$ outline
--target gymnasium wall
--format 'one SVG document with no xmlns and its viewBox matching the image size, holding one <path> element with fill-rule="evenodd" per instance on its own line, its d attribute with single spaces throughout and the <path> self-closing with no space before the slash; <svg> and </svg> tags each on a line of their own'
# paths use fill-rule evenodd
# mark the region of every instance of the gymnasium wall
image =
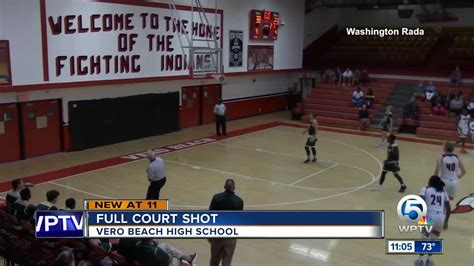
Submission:
<svg viewBox="0 0 474 266">
<path fill-rule="evenodd" d="M 295 71 L 301 69 L 302 61 L 304 10 L 304 1 L 268 0 L 259 1 L 247 0 L 234 1 L 230 0 L 218 0 L 218 8 L 223 10 L 223 30 L 222 30 L 225 72 L 229 74 L 222 87 L 223 100 L 239 99 L 286 92 L 299 76 Z M 10 42 L 12 63 L 11 61 L 13 86 L 9 88 L 7 93 L 1 93 L 2 88 L 0 86 L 0 103 L 16 102 L 18 93 L 26 93 L 29 101 L 48 99 L 62 99 L 63 109 L 63 122 L 67 123 L 69 119 L 67 107 L 70 101 L 93 99 L 99 99 L 107 97 L 121 97 L 133 95 L 179 91 L 182 86 L 201 85 L 219 83 L 215 80 L 194 80 L 175 78 L 173 80 L 147 81 L 120 83 L 107 85 L 96 82 L 92 84 L 59 83 L 43 82 L 43 67 L 40 1 L 22 0 L 0 0 L 0 6 L 3 14 L 0 18 L 0 39 L 8 39 Z M 282 20 L 286 24 L 280 28 L 279 39 L 272 43 L 258 42 L 249 41 L 249 13 L 251 9 L 265 9 L 279 12 Z M 247 47 L 249 45 L 257 44 L 274 45 L 274 70 L 267 73 L 247 73 Z M 244 34 L 244 47 L 243 66 L 236 68 L 228 68 L 228 38 L 229 30 L 242 30 Z M 189 5 L 191 1 L 180 0 L 175 2 Z M 209 6 L 212 1 L 201 1 L 205 6 Z M 83 5 L 89 1 L 82 0 Z"/>
<path fill-rule="evenodd" d="M 456 22 L 438 23 L 432 23 L 420 24 L 414 15 L 422 12 L 420 6 L 406 6 L 415 9 L 412 18 L 406 19 L 400 19 L 398 15 L 398 11 L 394 9 L 388 10 L 358 10 L 355 8 L 317 8 L 313 10 L 305 15 L 305 21 L 304 46 L 306 47 L 321 36 L 325 32 L 337 23 L 340 27 L 349 26 L 370 26 L 374 27 L 381 26 L 387 26 L 398 27 L 402 26 L 419 27 L 431 27 L 444 26 L 442 27 L 474 26 L 474 21 L 471 16 L 474 12 L 474 8 L 456 8 L 448 9 L 448 11 L 453 13 L 460 19 Z"/>
</svg>

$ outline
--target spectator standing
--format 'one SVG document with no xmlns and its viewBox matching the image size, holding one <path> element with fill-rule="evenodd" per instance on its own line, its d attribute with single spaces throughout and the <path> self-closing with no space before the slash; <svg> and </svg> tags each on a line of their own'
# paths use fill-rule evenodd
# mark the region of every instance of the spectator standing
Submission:
<svg viewBox="0 0 474 266">
<path fill-rule="evenodd" d="M 359 111 L 359 129 L 360 131 L 364 130 L 369 127 L 370 119 L 370 115 L 366 105 L 364 104 Z"/>
<path fill-rule="evenodd" d="M 159 199 L 161 189 L 162 189 L 166 182 L 166 173 L 164 163 L 162 159 L 157 156 L 153 151 L 149 150 L 146 154 L 149 161 L 149 164 L 146 171 L 147 173 L 147 178 L 150 184 L 147 191 L 146 199 L 153 200 Z"/>
<path fill-rule="evenodd" d="M 365 104 L 366 104 L 368 109 L 370 108 L 375 100 L 375 94 L 374 96 L 372 88 L 369 88 L 369 90 L 367 94 L 365 96 Z"/>
<path fill-rule="evenodd" d="M 210 210 L 243 210 L 244 204 L 243 200 L 239 196 L 235 195 L 235 183 L 233 179 L 227 179 L 224 186 L 225 191 L 214 195 L 210 204 Z M 210 266 L 219 266 L 222 260 L 222 266 L 230 266 L 231 264 L 237 241 L 237 239 L 214 238 L 216 239 L 210 239 L 209 241 L 211 245 L 211 253 Z"/>
<path fill-rule="evenodd" d="M 353 93 L 352 96 L 352 102 L 354 106 L 359 107 L 364 103 L 364 98 L 365 100 L 364 93 L 359 86 Z"/>
<path fill-rule="evenodd" d="M 218 136 L 221 135 L 221 130 L 222 128 L 222 133 L 223 135 L 227 135 L 226 130 L 226 111 L 227 111 L 226 107 L 223 103 L 221 99 L 220 98 L 214 108 L 214 113 L 216 117 L 216 133 Z"/>
<path fill-rule="evenodd" d="M 452 72 L 450 77 L 450 81 L 452 85 L 457 85 L 458 87 L 461 83 L 462 79 L 462 73 L 459 66 L 456 66 L 454 70 Z"/>
<path fill-rule="evenodd" d="M 349 68 L 345 68 L 347 69 L 342 73 L 343 82 L 342 80 L 342 84 L 344 87 L 347 83 L 347 86 L 351 86 L 353 83 L 353 73 Z"/>
<path fill-rule="evenodd" d="M 57 202 L 60 195 L 60 193 L 56 190 L 51 190 L 46 193 L 46 197 L 47 201 L 42 202 L 36 206 L 36 209 L 39 210 L 58 210 L 58 207 L 56 207 Z"/>
<path fill-rule="evenodd" d="M 446 110 L 443 105 L 439 102 L 432 108 L 432 114 L 435 115 L 443 116 L 446 115 Z"/>
<path fill-rule="evenodd" d="M 324 72 L 322 77 L 323 83 L 327 83 L 332 84 L 335 82 L 335 73 L 331 68 L 327 68 Z"/>
</svg>

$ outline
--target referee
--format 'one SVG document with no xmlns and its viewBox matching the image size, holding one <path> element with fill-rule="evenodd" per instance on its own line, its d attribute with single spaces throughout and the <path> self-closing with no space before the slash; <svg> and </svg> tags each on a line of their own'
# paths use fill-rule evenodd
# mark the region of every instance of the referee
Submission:
<svg viewBox="0 0 474 266">
<path fill-rule="evenodd" d="M 214 108 L 214 113 L 216 117 L 216 132 L 218 136 L 221 135 L 221 127 L 222 129 L 222 133 L 223 135 L 227 135 L 226 130 L 226 107 L 223 103 L 221 99 L 220 98 Z"/>
<path fill-rule="evenodd" d="M 149 150 L 146 155 L 150 162 L 146 170 L 147 174 L 148 181 L 150 182 L 147 193 L 146 199 L 152 200 L 159 199 L 160 191 L 166 182 L 166 176 L 164 164 L 163 160 L 157 156 L 155 154 L 153 151 Z"/>
<path fill-rule="evenodd" d="M 239 196 L 235 195 L 235 183 L 233 179 L 227 179 L 224 186 L 225 191 L 214 195 L 210 204 L 210 210 L 243 210 L 244 202 Z M 222 260 L 222 266 L 230 266 L 235 249 L 237 241 L 237 239 L 217 238 L 212 239 L 208 239 L 211 245 L 211 253 L 210 266 L 219 266 Z"/>
</svg>

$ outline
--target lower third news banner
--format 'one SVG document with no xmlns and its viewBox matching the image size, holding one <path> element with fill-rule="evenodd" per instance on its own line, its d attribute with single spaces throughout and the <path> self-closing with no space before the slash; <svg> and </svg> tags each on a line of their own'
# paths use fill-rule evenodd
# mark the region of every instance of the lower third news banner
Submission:
<svg viewBox="0 0 474 266">
<path fill-rule="evenodd" d="M 86 236 L 92 238 L 122 238 L 126 237 L 139 238 L 383 238 L 383 212 L 379 211 L 219 211 L 94 211 L 87 211 L 87 217 Z"/>
</svg>

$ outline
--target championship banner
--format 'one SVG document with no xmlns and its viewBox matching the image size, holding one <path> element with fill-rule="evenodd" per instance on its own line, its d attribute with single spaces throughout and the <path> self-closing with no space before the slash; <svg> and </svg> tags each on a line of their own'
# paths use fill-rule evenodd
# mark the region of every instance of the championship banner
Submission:
<svg viewBox="0 0 474 266">
<path fill-rule="evenodd" d="M 75 211 L 38 211 L 36 218 L 36 234 L 37 238 L 66 237 L 117 238 L 261 238 L 384 238 L 384 211 L 378 211 L 175 211 L 167 210 L 168 206 L 167 200 L 85 200 L 85 212 Z"/>
<path fill-rule="evenodd" d="M 229 31 L 229 67 L 241 67 L 243 64 L 243 31 L 231 31 L 233 30 Z"/>
</svg>

